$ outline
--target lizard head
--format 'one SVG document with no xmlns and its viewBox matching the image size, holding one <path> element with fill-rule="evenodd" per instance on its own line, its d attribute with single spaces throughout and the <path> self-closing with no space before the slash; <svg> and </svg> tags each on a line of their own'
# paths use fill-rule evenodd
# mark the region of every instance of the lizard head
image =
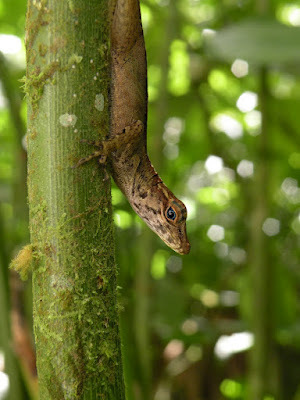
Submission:
<svg viewBox="0 0 300 400">
<path fill-rule="evenodd" d="M 168 196 L 161 204 L 161 215 L 162 225 L 163 229 L 157 232 L 167 245 L 180 254 L 185 254 L 189 253 L 190 249 L 190 244 L 187 237 L 186 230 L 186 225 L 187 211 L 185 205 L 170 192 Z"/>
<path fill-rule="evenodd" d="M 148 192 L 147 196 L 141 200 L 139 204 L 132 204 L 133 208 L 154 232 L 171 248 L 179 254 L 187 254 L 190 250 L 190 244 L 187 237 L 186 230 L 186 225 L 187 211 L 185 205 L 180 200 L 176 198 L 170 190 L 161 182 L 161 183 Z"/>
</svg>

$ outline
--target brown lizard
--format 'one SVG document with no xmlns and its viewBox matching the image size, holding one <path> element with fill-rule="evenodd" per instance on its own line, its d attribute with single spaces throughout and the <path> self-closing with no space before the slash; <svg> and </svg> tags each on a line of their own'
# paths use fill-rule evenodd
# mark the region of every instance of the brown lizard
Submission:
<svg viewBox="0 0 300 400">
<path fill-rule="evenodd" d="M 187 254 L 190 250 L 190 246 L 186 232 L 186 221 L 187 213 L 185 205 L 167 188 L 152 166 L 147 154 L 147 135 L 146 131 L 147 119 L 147 66 L 145 45 L 141 21 L 139 0 L 113 0 L 111 30 L 111 58 L 112 75 L 111 98 L 111 120 L 110 139 L 100 142 L 88 142 L 100 148 L 88 157 L 79 160 L 78 166 L 95 157 L 99 158 L 99 162 L 103 164 L 107 162 L 108 168 L 115 182 L 127 198 L 133 209 L 146 223 L 167 245 L 180 254 Z"/>
</svg>

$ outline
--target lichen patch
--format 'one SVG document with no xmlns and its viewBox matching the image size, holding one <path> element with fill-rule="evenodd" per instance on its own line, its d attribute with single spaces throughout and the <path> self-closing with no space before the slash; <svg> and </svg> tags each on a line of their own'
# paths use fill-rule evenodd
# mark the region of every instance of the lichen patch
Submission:
<svg viewBox="0 0 300 400">
<path fill-rule="evenodd" d="M 103 111 L 104 109 L 104 103 L 105 103 L 103 94 L 97 94 L 95 97 L 95 108 L 100 111 Z"/>
<path fill-rule="evenodd" d="M 73 114 L 69 114 L 67 113 L 60 116 L 59 119 L 60 124 L 64 127 L 74 127 L 77 121 L 77 116 Z"/>
</svg>

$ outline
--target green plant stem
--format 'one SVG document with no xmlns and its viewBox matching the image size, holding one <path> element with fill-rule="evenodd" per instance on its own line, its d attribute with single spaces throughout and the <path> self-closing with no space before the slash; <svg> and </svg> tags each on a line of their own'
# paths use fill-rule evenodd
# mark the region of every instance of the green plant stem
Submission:
<svg viewBox="0 0 300 400">
<path fill-rule="evenodd" d="M 21 99 L 20 95 L 17 93 L 13 86 L 12 80 L 10 76 L 7 64 L 4 56 L 0 51 L 0 78 L 2 82 L 5 95 L 8 101 L 8 107 L 13 124 L 16 134 L 17 138 L 17 142 L 21 151 L 22 147 L 22 140 L 25 133 L 25 125 L 20 113 Z"/>
<path fill-rule="evenodd" d="M 262 68 L 260 76 L 260 99 L 262 118 L 262 131 L 259 140 L 258 158 L 256 166 L 256 171 L 252 189 L 252 212 L 250 215 L 250 240 L 249 257 L 251 272 L 252 302 L 252 325 L 255 341 L 253 348 L 250 355 L 250 367 L 249 400 L 261 400 L 268 394 L 270 386 L 270 368 L 273 357 L 272 351 L 273 347 L 273 318 L 272 307 L 273 303 L 272 276 L 272 266 L 269 245 L 269 239 L 263 231 L 262 228 L 264 222 L 269 215 L 269 192 L 270 178 L 269 157 L 270 130 L 268 124 L 268 103 L 267 70 Z"/>
<path fill-rule="evenodd" d="M 94 161 L 75 169 L 71 167 L 82 157 L 94 150 L 80 143 L 81 139 L 97 139 L 107 134 L 109 125 L 108 91 L 110 78 L 109 69 L 109 24 L 107 0 L 87 0 L 69 1 L 43 0 L 38 2 L 29 0 L 27 16 L 27 76 L 25 84 L 28 98 L 28 177 L 31 241 L 34 247 L 33 280 L 34 327 L 36 343 L 40 398 L 44 400 L 51 399 L 90 399 L 121 400 L 125 399 L 118 324 L 116 276 L 110 185 L 104 170 Z"/>
<path fill-rule="evenodd" d="M 28 225 L 28 210 L 26 198 L 27 190 L 26 179 L 27 181 L 27 155 L 22 143 L 26 131 L 24 122 L 22 119 L 20 110 L 21 102 L 21 97 L 19 91 L 14 86 L 12 77 L 10 73 L 8 64 L 3 54 L 0 51 L 0 78 L 2 83 L 5 96 L 6 96 L 10 117 L 15 135 L 15 156 L 13 188 L 13 205 L 14 215 L 16 220 L 15 225 L 17 227 L 16 231 L 20 231 L 19 227 L 20 223 L 24 224 L 24 230 L 25 232 Z M 17 237 L 17 242 L 25 239 Z"/>
<path fill-rule="evenodd" d="M 138 372 L 139 381 L 141 386 L 140 394 L 137 399 L 144 400 L 151 398 L 151 383 L 153 374 L 152 370 L 151 347 L 150 316 L 150 311 L 149 296 L 151 284 L 150 273 L 151 261 L 154 245 L 154 237 L 152 232 L 147 227 L 139 238 L 139 244 L 136 256 L 135 292 L 136 298 L 134 312 L 135 333 L 136 339 L 138 364 L 140 368 Z M 155 108 L 155 120 L 150 133 L 152 139 L 154 151 L 151 152 L 151 159 L 156 167 L 159 171 L 163 166 L 162 158 L 159 156 L 163 145 L 162 139 L 163 133 L 162 128 L 167 119 L 168 113 L 167 88 L 169 64 L 169 48 L 176 33 L 174 28 L 176 16 L 176 1 L 172 1 L 165 15 L 164 23 L 166 30 L 161 46 L 159 58 L 159 64 L 161 67 L 161 78 L 159 95 Z"/>
</svg>

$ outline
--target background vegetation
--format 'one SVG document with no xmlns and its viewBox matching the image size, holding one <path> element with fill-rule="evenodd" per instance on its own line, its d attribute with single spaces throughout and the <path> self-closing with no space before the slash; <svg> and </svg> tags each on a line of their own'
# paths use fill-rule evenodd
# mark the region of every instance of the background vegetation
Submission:
<svg viewBox="0 0 300 400">
<path fill-rule="evenodd" d="M 188 205 L 188 231 L 192 249 L 188 256 L 178 256 L 165 246 L 134 214 L 118 189 L 113 187 L 120 294 L 123 352 L 129 400 L 209 400 L 232 399 L 271 400 L 300 400 L 300 342 L 299 297 L 300 281 L 299 252 L 300 216 L 299 212 L 300 190 L 298 185 L 300 162 L 299 110 L 300 104 L 299 54 L 300 36 L 300 1 L 171 0 L 146 0 L 141 3 L 149 67 L 149 127 L 148 142 L 150 157 L 165 182 Z M 25 72 L 23 37 L 26 7 L 26 0 L 0 0 L 0 7 L 0 179 L 0 350 L 0 398 L 4 397 L 8 385 L 6 371 L 10 376 L 11 399 L 33 398 L 35 393 L 35 370 L 25 323 L 31 326 L 31 280 L 23 284 L 8 272 L 9 261 L 29 239 L 26 200 L 25 104 L 20 81 Z M 11 340 L 10 320 L 13 326 L 14 347 Z"/>
</svg>

